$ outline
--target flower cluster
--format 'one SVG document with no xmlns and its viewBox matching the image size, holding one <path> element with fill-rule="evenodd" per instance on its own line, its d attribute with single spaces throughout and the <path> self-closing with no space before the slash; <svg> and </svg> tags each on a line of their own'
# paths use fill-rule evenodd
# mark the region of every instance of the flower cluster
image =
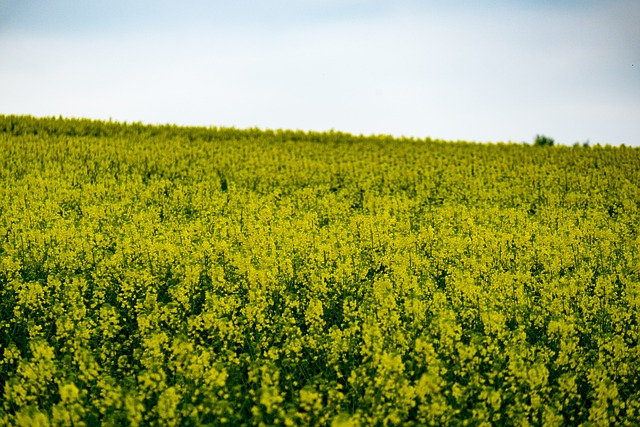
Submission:
<svg viewBox="0 0 640 427">
<path fill-rule="evenodd" d="M 507 144 L 477 144 L 326 133 L 199 128 L 0 116 L 0 425 L 336 425 L 637 425 L 640 421 L 640 150 L 626 147 L 542 147 Z"/>
</svg>

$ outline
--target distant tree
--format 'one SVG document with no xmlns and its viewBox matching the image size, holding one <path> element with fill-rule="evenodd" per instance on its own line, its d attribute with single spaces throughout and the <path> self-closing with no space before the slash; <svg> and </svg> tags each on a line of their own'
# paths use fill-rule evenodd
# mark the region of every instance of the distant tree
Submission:
<svg viewBox="0 0 640 427">
<path fill-rule="evenodd" d="M 536 146 L 553 146 L 555 141 L 551 138 L 543 135 L 536 135 L 534 142 L 535 147 Z"/>
</svg>

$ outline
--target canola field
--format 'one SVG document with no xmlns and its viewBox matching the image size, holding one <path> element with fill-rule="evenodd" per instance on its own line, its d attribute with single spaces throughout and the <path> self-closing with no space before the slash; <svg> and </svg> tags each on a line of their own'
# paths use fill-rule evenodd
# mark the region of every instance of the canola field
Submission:
<svg viewBox="0 0 640 427">
<path fill-rule="evenodd" d="M 0 425 L 78 426 L 277 425 L 353 426 L 434 425 L 599 426 L 640 424 L 640 149 L 627 147 L 539 147 L 521 144 L 479 144 L 313 132 L 193 128 L 0 115 Z"/>
</svg>

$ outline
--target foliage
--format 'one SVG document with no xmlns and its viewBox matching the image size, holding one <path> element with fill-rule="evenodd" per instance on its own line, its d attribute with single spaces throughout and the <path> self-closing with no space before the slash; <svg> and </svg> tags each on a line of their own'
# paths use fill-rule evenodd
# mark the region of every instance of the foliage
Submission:
<svg viewBox="0 0 640 427">
<path fill-rule="evenodd" d="M 521 145 L 487 145 L 326 133 L 199 128 L 0 116 L 0 425 L 566 425 L 637 425 L 640 421 L 640 354 L 638 347 L 640 291 L 640 150 L 627 147 L 541 150 Z"/>
<path fill-rule="evenodd" d="M 536 135 L 534 142 L 535 147 L 536 146 L 554 146 L 554 139 L 543 135 Z"/>
</svg>

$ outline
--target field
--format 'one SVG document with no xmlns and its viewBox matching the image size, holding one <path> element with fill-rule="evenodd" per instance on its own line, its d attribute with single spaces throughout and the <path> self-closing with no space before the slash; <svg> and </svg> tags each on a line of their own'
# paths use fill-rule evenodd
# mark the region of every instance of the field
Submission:
<svg viewBox="0 0 640 427">
<path fill-rule="evenodd" d="M 640 425 L 640 149 L 625 147 L 539 147 L 520 144 L 479 144 L 326 133 L 151 126 L 82 120 L 0 116 L 0 425 L 332 425 L 336 426 L 403 425 Z"/>
</svg>

